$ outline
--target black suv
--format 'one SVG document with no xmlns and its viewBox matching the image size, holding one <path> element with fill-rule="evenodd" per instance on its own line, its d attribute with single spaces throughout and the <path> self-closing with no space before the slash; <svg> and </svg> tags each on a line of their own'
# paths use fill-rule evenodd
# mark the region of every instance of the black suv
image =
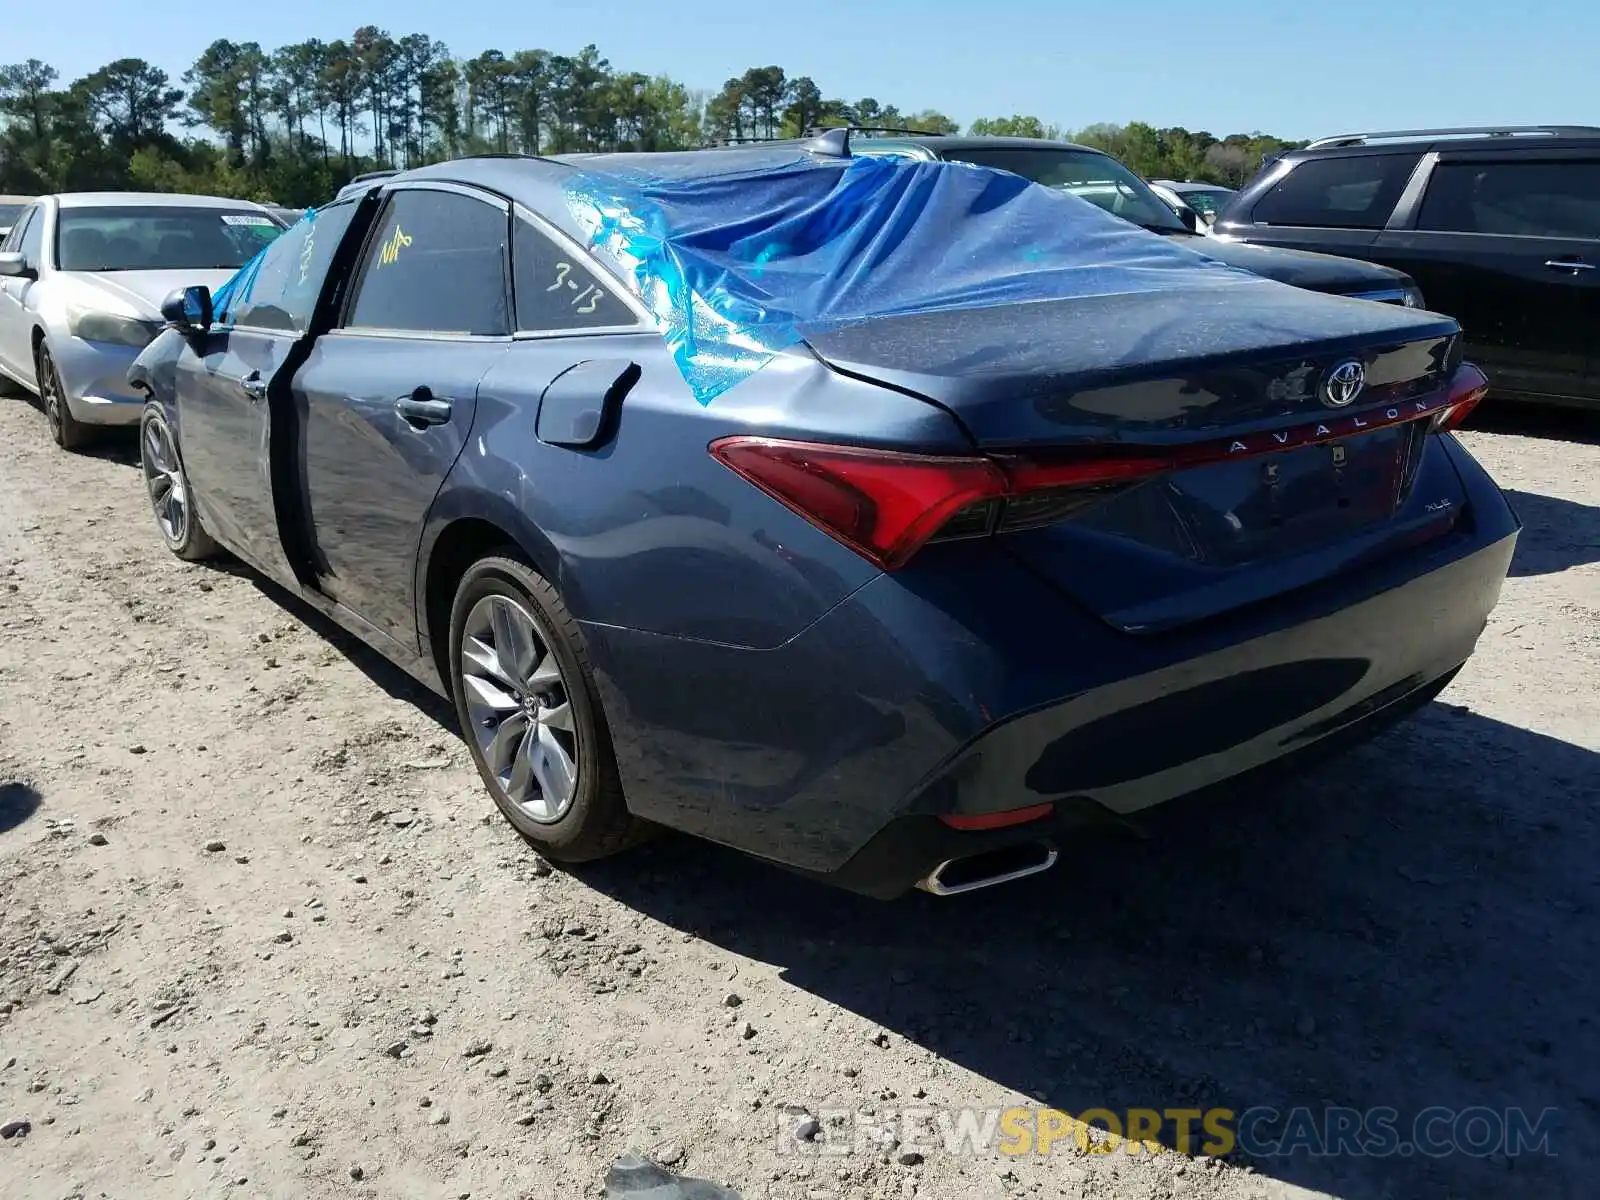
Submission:
<svg viewBox="0 0 1600 1200">
<path fill-rule="evenodd" d="M 1495 394 L 1510 398 L 1583 405 L 1600 405 L 1600 127 L 1538 126 L 1352 134 L 1320 139 L 1275 160 L 1236 196 L 1217 219 L 1215 233 L 1241 242 L 1357 256 L 1403 270 L 1419 281 L 1431 307 L 1456 318 L 1464 329 L 1468 357 L 1488 370 Z"/>
<path fill-rule="evenodd" d="M 1192 230 L 1139 176 L 1113 157 L 1095 149 L 1071 143 L 1018 137 L 918 135 L 912 131 L 877 131 L 854 127 L 846 144 L 852 156 L 879 155 L 966 162 L 1009 171 L 1042 184 L 1070 192 L 1144 228 L 1189 243 L 1193 249 L 1231 265 L 1279 281 L 1312 290 L 1422 308 L 1422 295 L 1412 280 L 1402 272 L 1354 259 L 1221 242 Z"/>
</svg>

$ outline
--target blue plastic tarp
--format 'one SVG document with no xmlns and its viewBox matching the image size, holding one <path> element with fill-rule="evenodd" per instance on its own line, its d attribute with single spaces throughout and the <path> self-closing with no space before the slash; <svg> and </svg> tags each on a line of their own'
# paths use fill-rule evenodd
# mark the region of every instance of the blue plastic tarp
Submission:
<svg viewBox="0 0 1600 1200">
<path fill-rule="evenodd" d="M 717 152 L 640 158 L 641 166 L 618 169 L 610 157 L 592 170 L 578 164 L 565 189 L 571 212 L 596 249 L 610 256 L 664 334 L 685 379 L 700 402 L 707 403 L 807 336 L 875 317 L 1063 298 L 1261 284 L 1259 277 L 1225 266 L 1072 196 L 1006 172 L 967 164 L 874 157 L 830 159 L 808 154 L 713 173 Z"/>
</svg>

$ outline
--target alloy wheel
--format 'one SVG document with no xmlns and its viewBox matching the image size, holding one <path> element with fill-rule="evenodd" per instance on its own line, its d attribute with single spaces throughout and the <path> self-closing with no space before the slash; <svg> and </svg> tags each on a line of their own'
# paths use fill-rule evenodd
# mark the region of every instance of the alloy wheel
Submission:
<svg viewBox="0 0 1600 1200">
<path fill-rule="evenodd" d="M 59 383 L 51 354 L 47 348 L 40 346 L 36 363 L 39 393 L 43 409 L 53 437 L 60 442 L 62 425 L 61 406 L 64 402 L 61 396 Z"/>
<path fill-rule="evenodd" d="M 174 546 L 182 544 L 186 534 L 189 511 L 188 498 L 184 478 L 170 433 L 162 420 L 147 419 L 144 426 L 141 464 L 148 492 L 156 518 L 167 541 Z"/>
<path fill-rule="evenodd" d="M 566 681 L 547 634 L 540 623 L 520 601 L 501 593 L 482 597 L 468 613 L 463 630 L 458 667 L 473 736 L 487 766 L 510 802 L 530 819 L 543 825 L 557 821 L 570 810 L 578 788 L 578 735 Z"/>
</svg>

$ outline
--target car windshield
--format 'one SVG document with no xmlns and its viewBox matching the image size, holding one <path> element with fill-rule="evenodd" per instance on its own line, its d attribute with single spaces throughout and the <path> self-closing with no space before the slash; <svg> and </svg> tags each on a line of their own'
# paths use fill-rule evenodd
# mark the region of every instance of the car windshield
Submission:
<svg viewBox="0 0 1600 1200">
<path fill-rule="evenodd" d="M 260 211 L 164 206 L 99 208 L 64 208 L 60 211 L 57 234 L 57 260 L 61 271 L 104 271 L 238 269 L 283 231 L 281 226 Z"/>
<path fill-rule="evenodd" d="M 26 206 L 22 204 L 8 203 L 0 203 L 0 229 L 8 228 L 12 226 L 23 211 Z"/>
<path fill-rule="evenodd" d="M 943 151 L 946 158 L 1012 172 L 1040 184 L 1069 192 L 1131 222 L 1158 232 L 1189 232 L 1170 207 L 1163 203 L 1139 177 L 1110 156 L 1091 151 L 1080 151 L 1051 147 L 987 147 Z"/>
<path fill-rule="evenodd" d="M 1208 217 L 1215 216 L 1231 193 L 1208 190 L 1195 190 L 1178 193 L 1187 204 L 1201 214 Z"/>
</svg>

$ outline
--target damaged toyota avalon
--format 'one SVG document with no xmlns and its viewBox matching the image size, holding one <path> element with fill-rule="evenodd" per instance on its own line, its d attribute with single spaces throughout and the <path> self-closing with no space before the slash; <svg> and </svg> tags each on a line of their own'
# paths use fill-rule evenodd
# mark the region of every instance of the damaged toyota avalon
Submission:
<svg viewBox="0 0 1600 1200">
<path fill-rule="evenodd" d="M 167 302 L 168 329 L 140 355 L 131 378 L 149 397 L 142 424 L 142 464 L 161 537 L 186 560 L 231 551 L 449 698 L 485 785 L 510 824 L 553 860 L 578 863 L 624 849 L 655 826 L 680 829 L 864 894 L 955 893 L 1042 871 L 1088 825 L 1364 738 L 1438 694 L 1472 654 L 1508 569 L 1519 526 L 1496 486 L 1449 432 L 1484 393 L 1452 320 L 1432 312 L 1313 293 L 1241 272 L 1019 176 L 966 164 L 854 158 L 840 137 L 705 153 L 466 159 L 377 178 L 301 220 L 216 293 L 192 287 Z"/>
</svg>

